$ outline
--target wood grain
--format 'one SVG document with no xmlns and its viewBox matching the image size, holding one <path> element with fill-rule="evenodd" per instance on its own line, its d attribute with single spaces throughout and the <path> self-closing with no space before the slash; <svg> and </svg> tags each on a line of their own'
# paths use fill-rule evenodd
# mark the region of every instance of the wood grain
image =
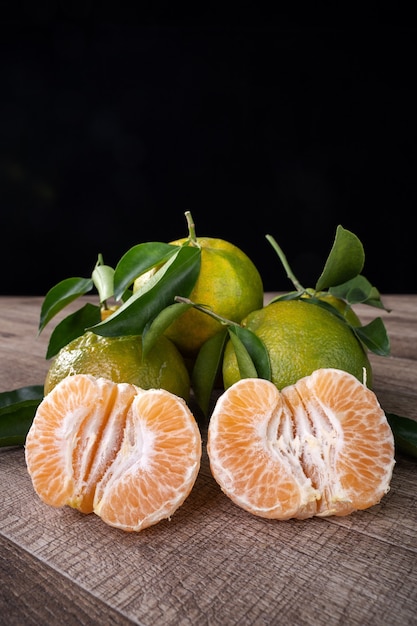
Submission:
<svg viewBox="0 0 417 626">
<path fill-rule="evenodd" d="M 106 603 L 98 601 L 91 593 L 85 591 L 65 576 L 45 564 L 40 567 L 38 559 L 22 549 L 13 542 L 0 536 L 0 622 L 12 626 L 37 626 L 41 624 L 60 623 L 69 626 L 95 626 L 99 624 L 112 624 L 116 626 L 125 626 L 133 622 L 117 611 L 111 609 Z"/>
<path fill-rule="evenodd" d="M 414 459 L 398 455 L 390 490 L 378 506 L 345 517 L 278 522 L 257 518 L 238 508 L 222 493 L 212 477 L 205 451 L 195 489 L 173 517 L 139 533 L 126 533 L 109 527 L 94 515 L 85 516 L 69 508 L 57 509 L 46 506 L 35 496 L 25 467 L 23 447 L 0 449 L 0 624 L 139 624 L 145 626 L 211 626 L 281 624 L 301 626 L 364 626 L 415 626 L 417 613 L 417 464 Z M 392 341 L 392 356 L 373 358 L 376 390 L 385 409 L 417 419 L 417 343 L 416 339 L 417 296 L 385 296 L 392 313 L 382 313 Z M 0 298 L 0 390 L 41 383 L 47 366 L 44 358 L 48 334 L 36 339 L 40 298 Z M 365 320 L 375 317 L 375 312 L 365 309 L 360 316 Z"/>
</svg>

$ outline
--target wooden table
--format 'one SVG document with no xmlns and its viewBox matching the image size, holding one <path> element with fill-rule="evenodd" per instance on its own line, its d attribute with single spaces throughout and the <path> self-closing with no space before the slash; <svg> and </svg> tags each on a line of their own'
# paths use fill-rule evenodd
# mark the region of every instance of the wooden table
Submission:
<svg viewBox="0 0 417 626">
<path fill-rule="evenodd" d="M 99 624 L 104 625 L 140 624 L 144 626 L 263 625 L 349 625 L 402 626 L 417 624 L 417 460 L 398 454 L 390 491 L 377 506 L 345 517 L 279 522 L 254 517 L 235 506 L 220 490 L 211 475 L 205 454 L 193 493 L 171 519 L 134 535 L 107 526 L 96 515 L 84 516 L 71 508 L 55 509 L 43 504 L 34 492 L 25 465 L 23 447 L 0 448 L 0 623 L 9 625 Z M 392 357 L 372 357 L 376 391 L 384 410 L 417 419 L 417 295 L 384 296 L 383 300 L 392 312 L 382 314 L 392 343 Z M 44 358 L 49 333 L 36 336 L 42 298 L 4 297 L 0 299 L 0 392 L 32 384 L 42 384 L 48 365 Z M 367 306 L 356 309 L 363 321 L 374 318 L 380 312 Z"/>
</svg>

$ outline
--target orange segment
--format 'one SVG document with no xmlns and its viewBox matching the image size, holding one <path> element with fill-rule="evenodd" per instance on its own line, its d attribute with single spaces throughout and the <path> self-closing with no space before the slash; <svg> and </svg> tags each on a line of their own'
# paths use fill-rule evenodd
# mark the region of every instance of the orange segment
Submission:
<svg viewBox="0 0 417 626">
<path fill-rule="evenodd" d="M 39 406 L 26 440 L 25 453 L 27 466 L 35 491 L 45 503 L 57 507 L 68 505 L 85 513 L 96 512 L 108 524 L 130 531 L 138 531 L 172 515 L 190 493 L 198 473 L 201 456 L 201 439 L 197 423 L 183 399 L 165 390 L 144 390 L 127 383 L 115 383 L 106 379 L 80 374 L 65 378 L 46 396 Z"/>
<path fill-rule="evenodd" d="M 268 518 L 287 519 L 296 515 L 301 510 L 310 510 L 318 495 L 300 466 L 294 453 L 293 427 L 290 416 L 286 411 L 280 392 L 272 383 L 262 379 L 241 379 L 220 396 L 213 413 L 209 425 L 207 447 L 212 473 L 224 491 L 236 504 L 249 511 Z"/>
<path fill-rule="evenodd" d="M 97 485 L 94 502 L 94 510 L 107 524 L 122 527 L 120 511 L 123 511 L 123 528 L 139 530 L 164 518 L 169 518 L 189 494 L 197 476 L 200 464 L 201 450 L 201 440 L 197 425 L 183 402 L 179 401 L 173 402 L 173 395 L 161 389 L 138 392 L 127 414 L 123 440 L 114 461 Z"/>
<path fill-rule="evenodd" d="M 242 379 L 225 391 L 216 404 L 209 425 L 207 450 L 213 475 L 226 495 L 245 510 L 262 517 L 279 519 L 304 518 L 313 516 L 342 515 L 377 504 L 388 490 L 394 465 L 394 443 L 391 429 L 374 393 L 350 374 L 337 369 L 320 369 L 279 392 L 274 384 L 262 379 Z"/>
</svg>

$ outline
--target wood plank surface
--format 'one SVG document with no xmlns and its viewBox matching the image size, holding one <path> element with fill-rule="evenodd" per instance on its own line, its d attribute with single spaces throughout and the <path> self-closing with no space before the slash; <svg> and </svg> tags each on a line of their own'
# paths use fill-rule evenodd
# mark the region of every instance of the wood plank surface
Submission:
<svg viewBox="0 0 417 626">
<path fill-rule="evenodd" d="M 127 533 L 107 526 L 94 514 L 86 516 L 69 508 L 56 509 L 44 505 L 34 493 L 20 447 L 0 449 L 0 624 L 103 624 L 157 626 L 249 625 L 408 626 L 417 624 L 417 460 L 397 454 L 391 489 L 378 506 L 340 518 L 277 521 L 260 519 L 238 508 L 221 492 L 210 473 L 203 432 L 204 452 L 199 476 L 190 496 L 173 517 L 139 533 Z M 385 410 L 417 419 L 417 295 L 385 296 L 383 300 L 392 312 L 382 312 L 392 344 L 391 357 L 372 357 L 376 392 Z M 0 302 L 0 391 L 43 382 L 48 365 L 45 359 L 48 331 L 37 337 L 41 298 L 1 297 Z M 381 313 L 368 307 L 357 307 L 363 322 Z"/>
</svg>

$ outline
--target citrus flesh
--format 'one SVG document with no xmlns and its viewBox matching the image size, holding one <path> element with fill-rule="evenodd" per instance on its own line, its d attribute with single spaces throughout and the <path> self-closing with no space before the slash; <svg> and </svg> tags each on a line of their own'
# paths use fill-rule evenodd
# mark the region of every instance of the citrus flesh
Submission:
<svg viewBox="0 0 417 626">
<path fill-rule="evenodd" d="M 280 389 L 295 383 L 301 378 L 320 368 L 335 368 L 347 371 L 363 382 L 365 373 L 367 386 L 372 388 L 372 371 L 369 359 L 362 345 L 351 329 L 345 322 L 322 307 L 299 300 L 289 300 L 270 303 L 262 309 L 251 313 L 242 321 L 242 325 L 256 334 L 264 343 L 269 353 L 273 383 Z M 235 353 L 232 342 L 226 344 L 222 368 L 224 385 L 226 389 L 241 378 Z"/>
<path fill-rule="evenodd" d="M 188 402 L 190 394 L 190 377 L 182 356 L 174 344 L 166 336 L 161 336 L 144 360 L 142 357 L 142 345 L 140 336 L 110 337 L 103 337 L 88 331 L 60 350 L 48 370 L 45 381 L 44 388 L 45 394 L 49 393 L 55 385 L 68 375 L 81 374 L 90 374 L 94 376 L 107 378 L 117 383 L 122 382 L 130 383 L 145 389 L 156 388 L 162 388 L 184 398 Z"/>
<path fill-rule="evenodd" d="M 257 516 L 274 519 L 307 518 L 314 516 L 346 515 L 376 505 L 388 491 L 394 466 L 394 443 L 391 429 L 374 393 L 347 372 L 331 368 L 324 368 L 279 391 L 273 383 L 263 379 L 241 379 L 224 392 L 217 401 L 209 423 L 207 447 L 212 474 L 224 493 L 238 506 Z"/>
<path fill-rule="evenodd" d="M 65 377 L 40 403 L 26 439 L 25 452 L 26 465 L 35 491 L 46 504 L 56 507 L 69 506 L 87 514 L 94 511 L 105 523 L 126 531 L 139 531 L 171 516 L 189 495 L 199 470 L 201 457 L 201 436 L 194 417 L 183 399 L 163 389 L 142 389 L 127 383 L 115 383 L 107 379 L 81 374 Z"/>
<path fill-rule="evenodd" d="M 239 248 L 233 244 L 222 239 L 205 237 L 197 237 L 195 245 L 201 246 L 201 267 L 198 279 L 189 297 L 194 303 L 204 305 L 220 316 L 239 323 L 249 312 L 260 308 L 263 304 L 263 283 L 259 272 L 250 258 Z M 203 343 L 223 328 L 221 324 L 210 316 L 196 309 L 192 308 L 171 324 L 165 333 L 176 345 L 184 356 L 191 359 L 195 357 Z M 142 275 L 135 281 L 134 291 L 144 284 Z M 173 245 L 182 245 L 188 240 L 185 238 L 169 242 Z"/>
</svg>

